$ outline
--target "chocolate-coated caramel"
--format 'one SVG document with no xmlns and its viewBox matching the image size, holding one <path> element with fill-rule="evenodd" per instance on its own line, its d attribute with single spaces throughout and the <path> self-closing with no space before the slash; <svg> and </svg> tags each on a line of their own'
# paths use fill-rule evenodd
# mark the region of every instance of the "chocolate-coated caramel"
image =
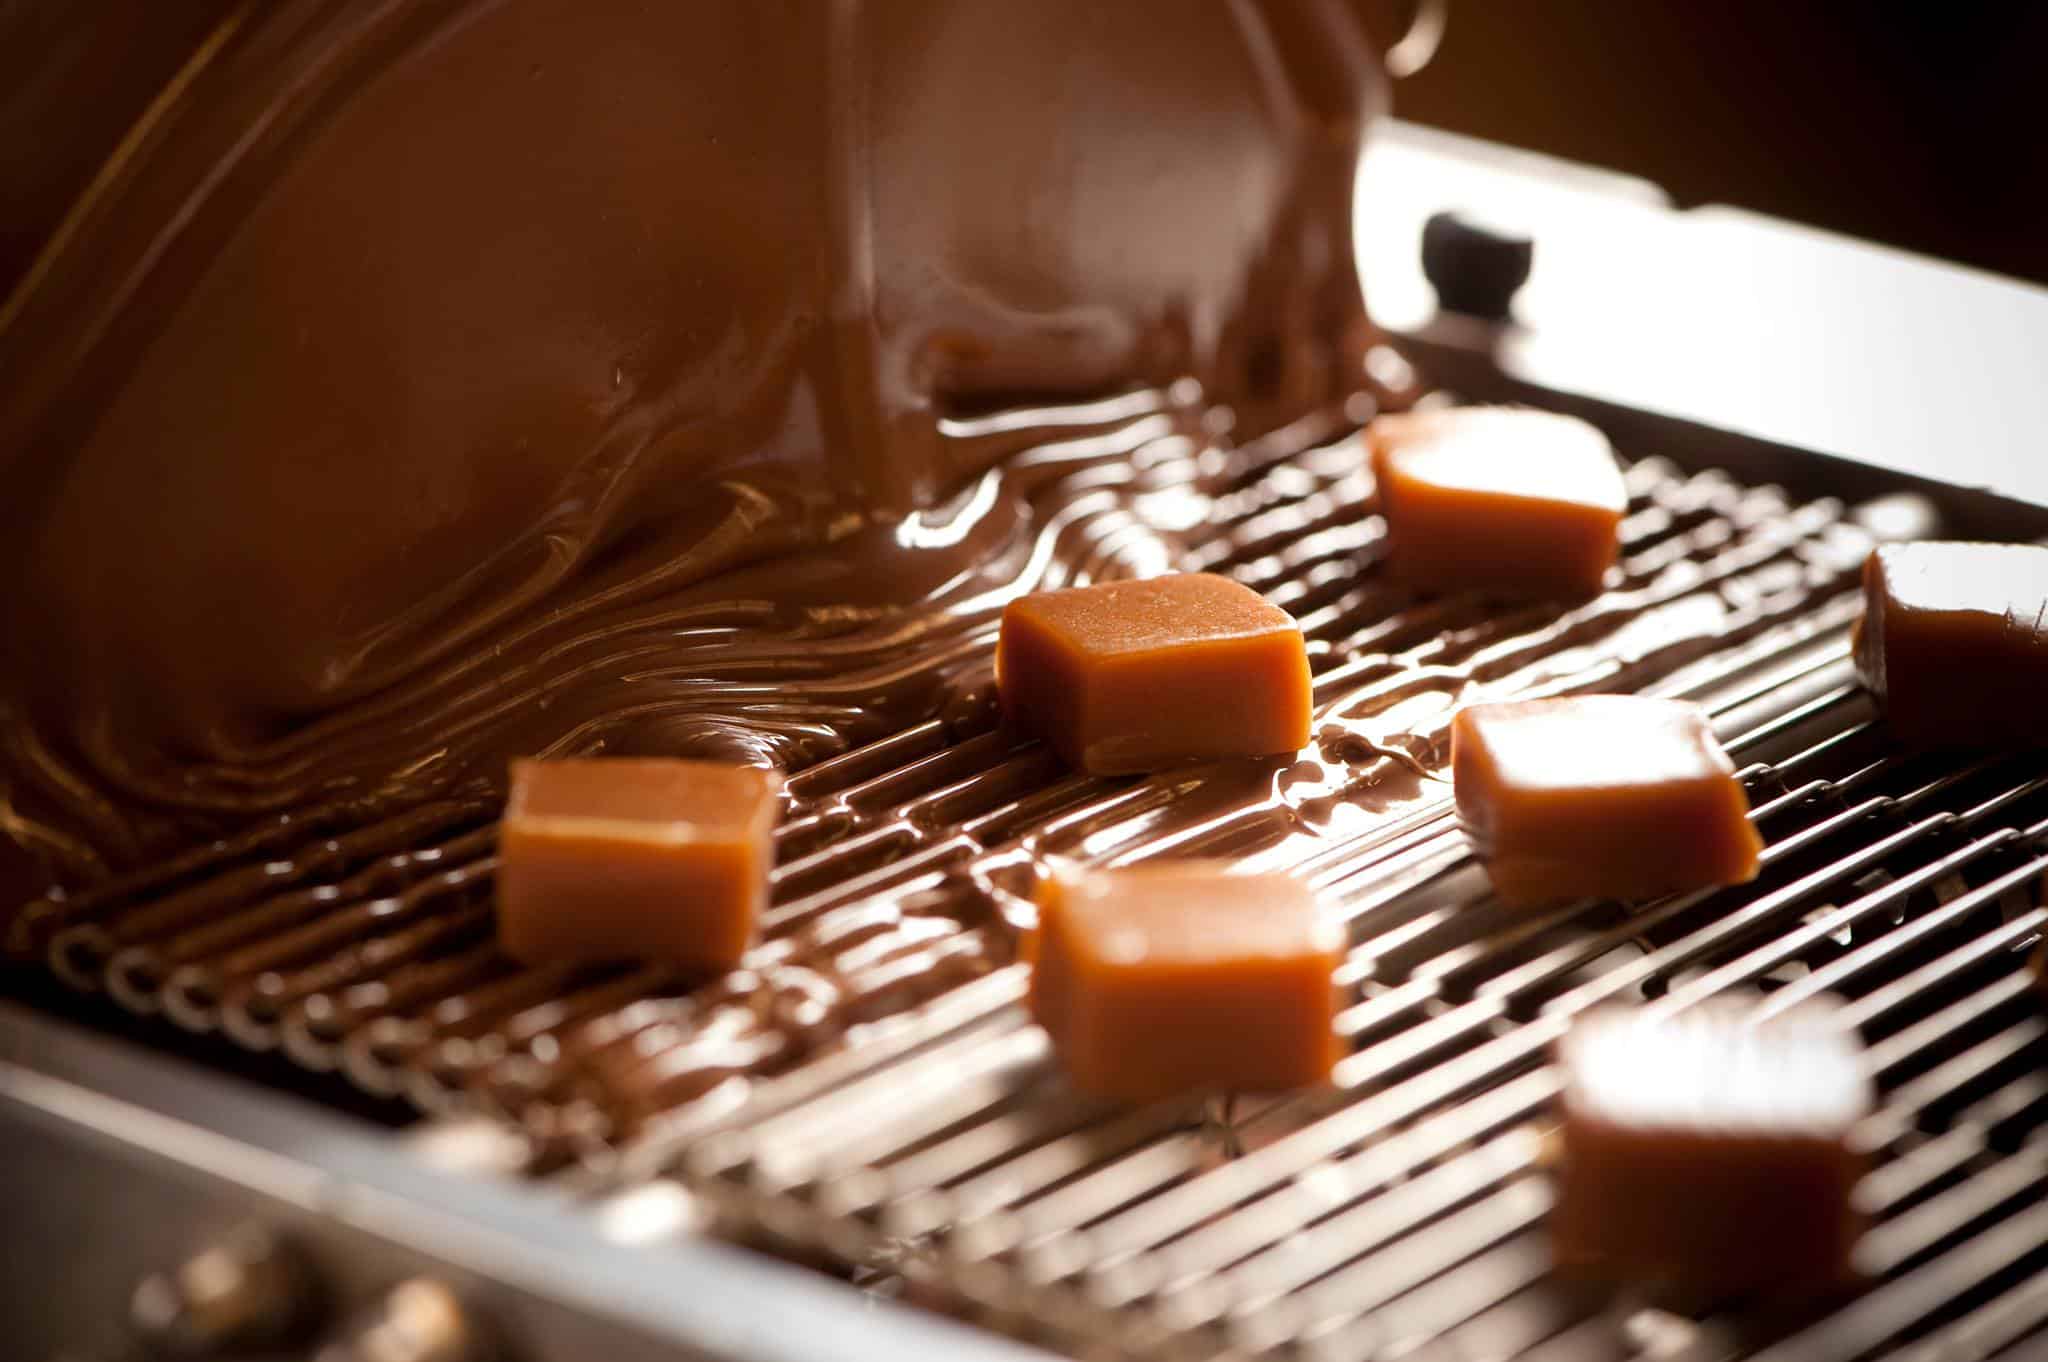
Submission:
<svg viewBox="0 0 2048 1362">
<path fill-rule="evenodd" d="M 894 725 L 939 703 L 928 686 L 853 685 L 797 714 L 713 691 L 734 678 L 832 676 L 827 637 L 899 612 L 906 635 L 948 628 L 938 594 L 1014 586 L 1030 519 L 1013 493 L 976 479 L 1003 455 L 1059 432 L 980 423 L 966 412 L 1021 394 L 1083 398 L 1191 376 L 1250 423 L 1288 417 L 1349 384 L 1364 331 L 1350 248 L 1351 170 L 1382 82 L 1342 0 L 1269 0 L 1254 6 L 910 0 L 850 3 L 420 2 L 236 12 L 203 45 L 0 317 L 0 571 L 7 656 L 0 669 L 9 832 L 31 855 L 29 878 L 81 879 L 267 812 L 499 766 L 508 752 L 628 750 L 792 757 L 791 742 L 847 742 L 864 714 Z"/>
<path fill-rule="evenodd" d="M 1901 741 L 1917 747 L 1977 747 L 2048 742 L 2048 546 L 1927 540 L 1880 546 L 1868 557 L 1863 576 L 1865 612 L 1854 630 L 1853 651 L 1859 674 L 1880 700 L 1890 732 Z"/>
</svg>

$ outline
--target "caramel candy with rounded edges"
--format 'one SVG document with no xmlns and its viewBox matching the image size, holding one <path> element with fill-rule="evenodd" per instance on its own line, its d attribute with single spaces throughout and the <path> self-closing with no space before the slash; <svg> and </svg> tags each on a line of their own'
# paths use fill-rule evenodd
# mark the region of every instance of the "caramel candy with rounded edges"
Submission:
<svg viewBox="0 0 2048 1362">
<path fill-rule="evenodd" d="M 1471 590 L 1518 598 L 1584 597 L 1598 592 L 1618 553 L 1618 530 L 1628 499 L 1610 444 L 1598 429 L 1577 418 L 1524 408 L 1475 407 L 1379 416 L 1366 430 L 1372 468 L 1388 527 L 1388 569 L 1407 583 L 1433 591 Z"/>
<path fill-rule="evenodd" d="M 1892 734 L 1915 747 L 1968 747 L 2048 743 L 2048 548 L 2031 545 L 1938 541 L 1881 545 L 1866 560 L 1863 576 L 1865 614 L 1856 626 L 1852 646 L 1859 674 L 1880 700 Z"/>
<path fill-rule="evenodd" d="M 1831 1006 L 1808 1005 L 1754 1025 L 1736 1000 L 1724 1000 L 1669 1017 L 1638 1008 L 1604 1007 L 1579 1020 L 1558 1049 L 1563 1076 L 1563 1159 L 1551 1228 L 1558 1263 L 1605 1276 L 1717 1295 L 1794 1295 L 1841 1286 L 1851 1279 L 1850 1255 L 1861 1227 L 1851 1196 L 1865 1165 L 1847 1138 L 1874 1101 L 1855 1040 Z"/>
<path fill-rule="evenodd" d="M 1596 695 L 1470 706 L 1456 714 L 1451 730 L 1455 803 L 1501 901 L 1516 907 L 1538 907 L 1585 897 L 1631 900 L 1750 880 L 1757 874 L 1761 839 L 1747 817 L 1748 800 L 1701 709 L 1689 702 L 1627 695 Z"/>
<path fill-rule="evenodd" d="M 1207 574 L 1185 574 L 1032 594 L 1009 603 L 1002 620 L 995 665 L 1006 719 L 1041 738 L 1069 764 L 1096 774 L 1128 774 L 1196 761 L 1293 753 L 1310 737 L 1311 679 L 1303 636 L 1290 615 L 1230 578 Z"/>
<path fill-rule="evenodd" d="M 1231 875 L 1223 863 L 1179 862 L 1120 870 L 1063 872 L 1047 877 L 1038 888 L 1039 927 L 1025 945 L 1032 969 L 1028 1002 L 1075 1087 L 1097 1096 L 1140 1102 L 1201 1090 L 1284 1090 L 1326 1080 L 1342 1049 L 1332 1028 L 1337 1004 L 1331 976 L 1343 958 L 1344 940 L 1336 924 L 1321 920 L 1313 894 L 1298 881 L 1283 875 Z"/>
<path fill-rule="evenodd" d="M 514 761 L 511 794 L 500 834 L 497 894 L 499 945 L 524 965 L 621 960 L 659 961 L 717 971 L 735 966 L 753 940 L 765 901 L 781 782 L 777 773 L 756 767 L 677 759 L 602 758 Z"/>
</svg>

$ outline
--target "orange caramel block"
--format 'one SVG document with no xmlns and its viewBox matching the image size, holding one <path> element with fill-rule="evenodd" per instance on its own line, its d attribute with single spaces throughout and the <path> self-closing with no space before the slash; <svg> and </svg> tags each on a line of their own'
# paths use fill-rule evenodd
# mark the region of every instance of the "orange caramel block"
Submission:
<svg viewBox="0 0 2048 1362">
<path fill-rule="evenodd" d="M 1337 999 L 1331 976 L 1344 955 L 1342 932 L 1319 917 L 1311 891 L 1286 875 L 1230 875 L 1225 864 L 1190 861 L 1123 870 L 1064 872 L 1044 879 L 1038 891 L 1039 928 L 1026 944 L 1032 968 L 1028 1002 L 1076 1088 L 1103 1097 L 1137 1103 L 1197 1091 L 1287 1089 L 1324 1081 L 1341 1053 L 1333 1028 Z"/>
<path fill-rule="evenodd" d="M 1667 1017 L 1631 1007 L 1598 1009 L 1579 1021 L 1561 1044 L 1563 1151 L 1551 1228 L 1558 1263 L 1596 1275 L 1720 1296 L 1760 1294 L 1781 1298 L 1839 1287 L 1851 1280 L 1851 1252 L 1862 1225 L 1850 1198 L 1866 1164 L 1848 1143 L 1850 1129 L 1871 1110 L 1873 1097 L 1855 1039 L 1831 1006 L 1808 1005 L 1762 1023 L 1748 1023 L 1745 1008 L 1731 1000 Z"/>
<path fill-rule="evenodd" d="M 1866 561 L 1863 576 L 1865 612 L 1855 629 L 1852 646 L 1859 674 L 1880 701 L 1892 734 L 1915 747 L 1979 747 L 2048 744 L 2048 548 L 2029 545 L 1957 542 L 1918 542 L 1880 546 Z"/>
<path fill-rule="evenodd" d="M 603 758 L 513 762 L 511 794 L 500 832 L 497 895 L 499 945 L 509 956 L 528 965 L 619 960 L 661 961 L 692 969 L 723 970 L 737 963 L 755 937 L 773 857 L 771 836 L 779 811 L 780 776 L 760 768 L 693 760 Z"/>
<path fill-rule="evenodd" d="M 1206 574 L 1185 574 L 1032 594 L 1012 601 L 1003 614 L 995 663 L 1005 719 L 1041 738 L 1068 764 L 1096 774 L 1136 774 L 1190 762 L 1296 752 L 1309 741 L 1312 683 L 1303 636 L 1290 615 L 1229 578 Z"/>
<path fill-rule="evenodd" d="M 1452 766 L 1456 806 L 1499 898 L 1510 906 L 1539 907 L 1585 897 L 1632 900 L 1754 879 L 1762 842 L 1748 818 L 1748 800 L 1701 709 L 1687 702 L 1625 695 L 1598 695 L 1471 706 L 1456 714 L 1452 727 Z"/>
<path fill-rule="evenodd" d="M 1618 530 L 1628 499 L 1610 444 L 1598 429 L 1576 418 L 1525 408 L 1473 407 L 1386 415 L 1371 422 L 1366 435 L 1380 502 L 1388 527 L 1387 565 L 1394 576 L 1429 591 L 1469 590 L 1518 598 L 1566 598 L 1596 595 L 1618 553 Z"/>
</svg>

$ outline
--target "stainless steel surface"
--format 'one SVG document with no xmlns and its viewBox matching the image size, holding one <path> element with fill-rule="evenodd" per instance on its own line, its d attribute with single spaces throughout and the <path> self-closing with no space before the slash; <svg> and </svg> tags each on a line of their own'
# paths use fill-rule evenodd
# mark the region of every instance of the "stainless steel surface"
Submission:
<svg viewBox="0 0 2048 1362">
<path fill-rule="evenodd" d="M 344 1336 L 320 1349 L 315 1362 L 489 1362 L 497 1354 L 488 1329 L 477 1322 L 468 1306 L 450 1286 L 433 1278 L 411 1278 L 391 1288 L 345 1329 Z"/>
<path fill-rule="evenodd" d="M 2048 767 L 2037 754 L 1913 758 L 1890 750 L 1846 659 L 1857 562 L 1874 533 L 2044 534 L 2048 516 L 2020 502 L 1941 488 L 1977 463 L 1910 462 L 1934 500 L 1889 495 L 1911 480 L 1819 455 L 1855 453 L 1861 412 L 1795 451 L 1819 407 L 1708 406 L 1729 370 L 1646 388 L 1634 330 L 1608 334 L 1612 384 L 1517 362 L 1499 335 L 1420 319 L 1414 342 L 1461 391 L 1577 405 L 1608 425 L 1632 460 L 1624 608 L 1545 615 L 1379 599 L 1363 576 L 1376 535 L 1367 488 L 1313 429 L 1231 466 L 1234 511 L 1203 552 L 1299 614 L 1319 654 L 1318 696 L 1341 716 L 1354 698 L 1397 696 L 1407 674 L 1489 676 L 1516 690 L 1622 687 L 1701 700 L 1743 769 L 1770 850 L 1757 884 L 1624 910 L 1592 903 L 1518 916 L 1490 902 L 1443 797 L 1429 782 L 1319 844 L 1267 847 L 1242 820 L 1196 819 L 1170 849 L 1256 852 L 1309 876 L 1349 918 L 1347 1058 L 1332 1093 L 1112 1110 L 1066 1092 L 1021 1008 L 1017 965 L 876 998 L 886 1025 L 740 1084 L 625 1087 L 591 1074 L 659 1075 L 678 1035 L 662 971 L 511 972 L 488 950 L 491 805 L 459 796 L 380 824 L 252 843 L 122 899 L 74 900 L 44 934 L 56 970 L 171 1036 L 187 1028 L 433 1115 L 399 1136 L 13 1010 L 0 1015 L 0 1141 L 13 1157 L 0 1214 L 49 1251 L 4 1273 L 6 1318 L 32 1320 L 27 1357 L 90 1347 L 125 1315 L 135 1282 L 254 1222 L 302 1253 L 327 1305 L 308 1349 L 376 1325 L 394 1287 L 421 1278 L 453 1291 L 463 1324 L 518 1358 L 1032 1356 L 1029 1350 L 886 1301 L 893 1294 L 1080 1356 L 1733 1357 L 1987 1357 L 2048 1342 L 2048 1027 L 2023 959 L 2048 924 Z M 1550 1044 L 1579 1010 L 1615 998 L 1676 1010 L 1737 989 L 1763 989 L 1766 1013 L 1823 990 L 1847 997 L 1883 1100 L 1858 1137 L 1879 1165 L 1866 1184 L 1868 1291 L 1794 1318 L 1599 1291 L 1552 1277 L 1543 1232 Z M 1168 850 L 1158 814 L 1186 789 L 1074 779 L 989 732 L 956 743 L 934 722 L 797 775 L 776 911 L 793 920 L 970 883 L 1000 912 L 1048 850 L 1122 861 Z M 1667 212 L 1645 187 L 1396 134 L 1398 211 L 1427 216 L 1448 186 L 1489 183 L 1579 206 L 1559 219 L 1624 224 Z M 1547 319 L 1562 287 L 1553 229 L 1535 221 Z M 828 1267 L 864 1292 L 717 1242 L 723 1236 Z M 218 926 L 168 959 L 160 945 L 186 917 Z M 438 1286 L 418 1289 L 413 1320 L 451 1322 Z M 1278 532 L 1268 510 L 1313 503 L 1316 514 Z M 2048 500 L 2024 477 L 2002 490 Z"/>
<path fill-rule="evenodd" d="M 251 1222 L 236 1227 L 171 1270 L 150 1273 L 139 1283 L 129 1303 L 129 1331 L 148 1348 L 177 1357 L 201 1357 L 224 1351 L 252 1351 L 285 1343 L 305 1324 L 315 1308 L 313 1275 L 295 1248 L 263 1225 Z"/>
<path fill-rule="evenodd" d="M 2048 354 L 2048 289 L 1725 207 L 1677 211 L 1647 182 L 1398 122 L 1377 129 L 1359 179 L 1356 237 L 1373 316 L 1402 336 L 1471 355 L 1524 384 L 1780 444 L 2048 504 L 2048 461 L 2040 454 L 2048 419 L 2048 386 L 2038 381 L 2042 355 Z M 1432 213 L 1465 208 L 1533 234 L 1535 269 L 1516 301 L 1516 325 L 1498 328 L 1438 315 L 1416 251 L 1422 224 Z"/>
<path fill-rule="evenodd" d="M 893 1356 L 935 1356 L 996 1362 L 1041 1356 L 995 1337 L 850 1291 L 815 1274 L 697 1236 L 630 1239 L 546 1186 L 452 1174 L 386 1131 L 0 1002 L 0 1148 L 6 1151 L 0 1219 L 9 1228 L 0 1279 L 0 1356 L 38 1362 L 56 1356 L 132 1358 L 125 1322 L 135 1284 L 252 1222 L 292 1244 L 309 1268 L 324 1309 L 300 1345 L 257 1357 L 304 1357 L 323 1340 L 337 1342 L 394 1288 L 415 1277 L 443 1283 L 515 1362 L 747 1359 L 751 1362 L 827 1362 Z"/>
</svg>

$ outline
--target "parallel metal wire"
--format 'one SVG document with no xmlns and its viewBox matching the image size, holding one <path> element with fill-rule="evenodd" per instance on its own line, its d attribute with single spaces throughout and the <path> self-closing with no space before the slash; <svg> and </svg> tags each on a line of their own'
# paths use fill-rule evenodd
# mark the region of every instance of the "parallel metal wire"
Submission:
<svg viewBox="0 0 2048 1362">
<path fill-rule="evenodd" d="M 2020 957 L 2048 921 L 2038 887 L 2048 864 L 2048 779 L 2024 761 L 1992 758 L 1945 771 L 1856 750 L 1878 736 L 1861 724 L 1837 728 L 1771 770 L 1794 790 L 1759 807 L 1761 821 L 1798 817 L 1798 832 L 1773 839 L 1771 867 L 1758 889 L 1692 915 L 1680 899 L 1603 930 L 1586 921 L 1569 959 L 1597 959 L 1634 938 L 1633 960 L 1580 981 L 1559 957 L 1501 970 L 1514 987 L 1453 1002 L 1438 989 L 1413 992 L 1406 1053 L 1359 1052 L 1348 1101 L 1334 1112 L 1295 1098 L 1219 1113 L 1102 1110 L 1049 1089 L 1036 1031 L 990 1027 L 693 1149 L 692 1173 L 731 1213 L 835 1251 L 903 1259 L 902 1241 L 930 1240 L 910 1267 L 1003 1321 L 1029 1320 L 1067 1344 L 1113 1340 L 1140 1354 L 1219 1355 L 1283 1348 L 1346 1356 L 1484 1336 L 1488 1356 L 1551 1342 L 1593 1357 L 1595 1333 L 1625 1354 L 1627 1317 L 1605 1300 L 1551 1280 L 1539 1226 L 1548 1203 L 1536 1126 L 1557 1085 L 1541 1058 L 1574 1013 L 1612 996 L 1671 1011 L 1797 971 L 1758 1005 L 1766 1016 L 1824 988 L 1850 997 L 1849 1018 L 1874 1040 L 1869 1060 L 1885 1100 L 1857 1137 L 1881 1163 L 1863 1193 L 1877 1226 L 1863 1244 L 1863 1264 L 1882 1288 L 1778 1345 L 1784 1356 L 1854 1358 L 1900 1336 L 2015 1342 L 2048 1321 L 2048 1230 L 2036 1205 L 2048 1191 L 2048 1025 Z M 1704 1356 L 1743 1348 L 1745 1324 L 1711 1319 L 1683 1327 Z M 1858 701 L 1840 695 L 1808 716 L 1822 730 L 1856 715 Z M 1793 780 L 1822 760 L 1845 775 Z"/>
<path fill-rule="evenodd" d="M 1224 1355 L 1280 1349 L 1348 1357 L 1483 1339 L 1485 1356 L 1549 1346 L 1561 1356 L 1631 1355 L 1630 1314 L 1550 1278 L 1540 1224 L 1548 1203 L 1536 1130 L 1557 1083 L 1541 1060 L 1574 1014 L 1609 998 L 1675 1011 L 1735 988 L 1766 986 L 1760 1016 L 1826 990 L 1849 997 L 1886 1100 L 1858 1137 L 1881 1163 L 1865 1192 L 1877 1226 L 1862 1253 L 1881 1290 L 1781 1344 L 1787 1356 L 1856 1358 L 1902 1334 L 2004 1346 L 2048 1321 L 2044 1225 L 2027 1207 L 2048 1192 L 2048 1091 L 2040 1000 L 2020 961 L 2048 919 L 2039 898 L 2048 852 L 2048 777 L 2034 760 L 1996 756 L 1958 763 L 1888 754 L 1861 697 L 1843 684 L 1826 686 L 1730 740 L 1737 753 L 1795 740 L 1791 753 L 1746 773 L 1771 842 L 1764 879 L 1748 890 L 1682 897 L 1623 916 L 1590 904 L 1520 921 L 1453 887 L 1467 866 L 1449 828 L 1424 835 L 1451 844 L 1409 884 L 1370 883 L 1347 902 L 1358 939 L 1349 972 L 1366 994 L 1342 1024 L 1367 1043 L 1339 1073 L 1352 1099 L 1331 1112 L 1309 1098 L 1257 1103 L 1231 1113 L 1095 1109 L 1047 1084 L 1043 1041 L 1024 1025 L 991 1025 L 692 1147 L 689 1171 L 732 1214 L 815 1247 L 900 1262 L 996 1319 L 1070 1346 L 1116 1344 L 1141 1355 Z M 1757 1340 L 1741 1321 L 1665 1322 L 1702 1355 L 1731 1355 Z M 1769 667 L 1774 691 L 1792 677 L 1840 681 L 1839 637 L 1815 667 Z M 1753 712 L 1759 694 L 1740 686 L 1717 697 L 1721 715 Z"/>
<path fill-rule="evenodd" d="M 72 984 L 442 1113 L 476 1109 L 514 1122 L 570 1168 L 564 1189 L 599 1200 L 676 1176 L 714 1206 L 728 1231 L 891 1277 L 916 1296 L 1062 1348 L 1110 1356 L 1726 1356 L 1861 1358 L 1903 1339 L 1928 1357 L 1981 1356 L 2038 1335 L 2048 1317 L 2048 1100 L 2042 1012 L 2020 960 L 2047 920 L 2048 768 L 2022 757 L 1911 758 L 1890 751 L 1845 660 L 1856 564 L 1869 541 L 1848 511 L 1645 460 L 1633 465 L 1621 585 L 1567 611 L 1409 598 L 1372 570 L 1382 533 L 1355 449 L 1296 441 L 1241 452 L 1214 486 L 1215 526 L 1190 541 L 1185 566 L 1232 573 L 1297 614 L 1310 640 L 1322 727 L 1293 815 L 1328 832 L 1274 842 L 1269 811 L 1161 821 L 1202 792 L 1172 779 L 1105 781 L 1067 775 L 1041 750 L 1013 747 L 976 713 L 920 724 L 798 774 L 781 831 L 769 936 L 842 931 L 854 973 L 857 1042 L 785 1053 L 743 1031 L 724 1077 L 678 1063 L 713 1017 L 691 1009 L 691 981 L 662 968 L 517 969 L 489 940 L 496 811 L 487 792 L 465 791 L 373 816 L 343 805 L 23 917 L 10 948 L 44 952 Z M 1858 1137 L 1878 1163 L 1866 1185 L 1868 1293 L 1805 1325 L 1714 1314 L 1711 1302 L 1627 1301 L 1552 1277 L 1542 1232 L 1549 1047 L 1580 1011 L 1611 999 L 1676 1011 L 1742 988 L 1758 991 L 1761 1016 L 1823 991 L 1847 997 L 1884 1100 Z M 1068 1093 L 1023 1014 L 1003 921 L 1048 853 L 1116 862 L 1167 853 L 1237 853 L 1302 874 L 1348 919 L 1346 1058 L 1334 1093 L 1119 1110 Z M 1433 773 L 1458 699 L 1617 688 L 1699 699 L 1739 762 L 1769 848 L 1756 885 L 1623 909 L 1598 902 L 1518 915 L 1489 899 Z M 890 953 L 871 944 L 922 912 L 936 949 Z M 1355 813 L 1406 779 L 1407 792 L 1368 818 Z M 961 636 L 985 651 L 993 617 Z"/>
<path fill-rule="evenodd" d="M 113 886 L 24 913 L 11 948 L 46 952 L 63 978 L 193 1031 L 213 1031 L 436 1112 L 482 1107 L 522 1121 L 540 1138 L 596 1149 L 699 1122 L 718 1081 L 695 1068 L 663 1076 L 695 982 L 662 968 L 520 970 L 494 953 L 488 925 L 495 831 L 488 792 L 465 792 L 371 819 L 347 804 L 299 818 L 299 844 L 280 823 Z M 1577 610 L 1503 610 L 1470 600 L 1418 602 L 1371 571 L 1381 532 L 1355 445 L 1316 444 L 1314 427 L 1237 453 L 1210 479 L 1214 521 L 1189 539 L 1186 566 L 1232 572 L 1296 612 L 1310 638 L 1325 715 L 1319 785 L 1301 798 L 1335 810 L 1387 779 L 1382 742 L 1401 760 L 1431 759 L 1453 697 L 1474 686 L 1520 694 L 1659 682 L 1757 647 L 1791 652 L 1840 623 L 1862 535 L 1835 502 L 1791 506 L 1779 495 L 1647 459 L 1633 467 L 1621 586 Z M 1100 856 L 1243 850 L 1270 840 L 1270 810 L 1189 820 L 1178 846 L 1148 831 L 1186 792 L 1177 781 L 1113 782 L 1065 775 L 1042 750 L 1012 747 L 976 714 L 919 725 L 798 774 L 780 837 L 770 937 L 843 930 L 879 899 L 928 906 L 937 945 L 880 957 L 853 980 L 855 1021 L 910 1017 L 1003 963 L 1009 948 L 1001 916 L 1046 853 Z M 1448 817 L 1423 786 L 1409 802 L 1414 810 L 1308 853 L 1301 871 L 1336 888 L 1361 875 L 1383 886 L 1448 854 Z M 734 1062 L 757 1074 L 831 1068 L 829 1053 L 771 1053 L 765 1040 Z M 917 1042 L 918 1029 L 861 1025 L 861 1048 L 879 1055 Z M 999 1006 L 1014 981 L 972 994 Z M 968 632 L 986 649 L 993 615 Z M 1407 705 L 1415 722 L 1381 721 Z"/>
</svg>

